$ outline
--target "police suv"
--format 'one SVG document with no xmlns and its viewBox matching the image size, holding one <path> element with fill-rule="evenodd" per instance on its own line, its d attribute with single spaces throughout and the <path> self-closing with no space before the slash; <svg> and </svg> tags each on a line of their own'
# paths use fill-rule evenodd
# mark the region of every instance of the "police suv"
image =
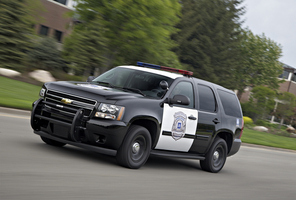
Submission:
<svg viewBox="0 0 296 200">
<path fill-rule="evenodd" d="M 195 159 L 200 160 L 201 169 L 211 172 L 218 172 L 223 168 L 227 157 L 237 153 L 241 144 L 241 137 L 243 130 L 243 123 L 241 107 L 235 93 L 218 85 L 192 77 L 192 72 L 139 62 L 137 66 L 121 66 L 114 68 L 95 78 L 90 77 L 88 82 L 67 82 L 63 81 L 45 83 L 40 92 L 40 99 L 34 102 L 31 117 L 31 124 L 35 134 L 40 135 L 42 140 L 47 144 L 55 146 L 62 146 L 68 144 L 105 154 L 115 156 L 118 163 L 123 166 L 130 168 L 139 168 L 144 165 L 150 155 Z"/>
</svg>

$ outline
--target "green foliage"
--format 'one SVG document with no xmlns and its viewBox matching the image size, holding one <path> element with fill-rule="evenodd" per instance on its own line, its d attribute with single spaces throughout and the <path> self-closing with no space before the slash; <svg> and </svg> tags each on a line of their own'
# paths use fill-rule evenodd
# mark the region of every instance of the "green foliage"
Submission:
<svg viewBox="0 0 296 200">
<path fill-rule="evenodd" d="M 282 119 L 287 118 L 289 118 L 296 115 L 296 109 L 295 111 L 296 103 L 296 96 L 293 94 L 288 92 L 284 92 L 279 95 L 278 96 L 278 101 L 279 99 L 280 103 L 278 103 L 276 110 L 274 114 L 277 117 Z"/>
<path fill-rule="evenodd" d="M 29 36 L 32 31 L 31 27 L 31 23 L 28 19 L 28 10 L 26 6 L 26 0 L 1 0 L 0 3 L 0 56 L 0 68 L 6 68 L 13 69 L 18 71 L 22 71 L 24 69 L 25 53 L 28 48 L 30 44 L 30 40 Z"/>
<path fill-rule="evenodd" d="M 102 27 L 99 19 L 95 19 L 91 21 L 84 24 L 76 25 L 76 26 L 73 32 L 69 37 L 65 39 L 64 50 L 64 58 L 72 65 L 68 65 L 73 69 L 74 69 L 75 73 L 79 75 L 84 74 L 85 76 L 89 76 L 90 72 L 103 67 L 104 58 L 103 56 L 107 50 L 106 45 L 107 41 L 103 34 L 106 30 Z"/>
<path fill-rule="evenodd" d="M 136 61 L 141 61 L 160 64 L 175 67 L 180 66 L 177 57 L 170 49 L 175 46 L 174 42 L 170 39 L 170 35 L 177 30 L 174 26 L 178 21 L 177 15 L 179 14 L 181 7 L 178 0 L 148 0 L 128 0 L 124 1 L 120 0 L 104 0 L 100 1 L 90 0 L 86 0 L 82 1 L 78 1 L 77 12 L 83 22 L 80 28 L 81 30 L 90 23 L 97 19 L 104 29 L 100 31 L 107 40 L 107 50 L 103 55 L 106 59 L 105 66 L 110 67 L 120 64 L 135 64 Z"/>
<path fill-rule="evenodd" d="M 240 63 L 240 67 L 236 71 L 236 80 L 238 80 L 236 86 L 239 91 L 242 92 L 246 86 L 256 86 L 265 85 L 272 89 L 276 89 L 280 86 L 278 85 L 281 81 L 277 78 L 282 72 L 283 68 L 281 62 L 278 61 L 281 56 L 282 51 L 280 45 L 265 36 L 264 34 L 260 35 L 254 35 L 251 31 L 247 29 L 242 34 L 243 39 L 240 45 L 240 51 L 242 55 L 242 59 Z"/>
<path fill-rule="evenodd" d="M 255 113 L 254 114 L 254 118 L 252 119 L 256 122 L 257 119 L 265 119 L 269 113 L 270 114 L 273 111 L 275 104 L 274 98 L 276 97 L 276 92 L 273 90 L 269 88 L 262 86 L 257 86 L 252 89 L 252 94 L 249 102 L 252 106 L 251 112 Z"/>
<path fill-rule="evenodd" d="M 254 109 L 255 111 L 255 109 L 252 103 L 248 102 L 244 103 L 241 103 L 241 105 L 242 111 L 244 116 L 248 116 L 253 119 L 255 119 L 255 115 L 256 116 Z"/>
<path fill-rule="evenodd" d="M 71 75 L 67 73 L 64 72 L 66 71 L 58 70 L 51 70 L 51 73 L 53 77 L 57 80 L 62 81 L 86 81 L 86 79 L 84 77 L 80 76 Z"/>
<path fill-rule="evenodd" d="M 173 39 L 178 43 L 179 47 L 175 48 L 175 51 L 179 57 L 181 63 L 187 67 L 190 67 L 196 77 L 219 84 L 231 89 L 236 89 L 236 85 L 237 81 L 234 77 L 232 72 L 239 67 L 240 59 L 239 45 L 241 41 L 241 31 L 240 27 L 241 23 L 239 17 L 244 13 L 244 7 L 239 7 L 242 1 L 238 0 L 231 1 L 225 0 L 188 0 L 186 1 L 182 1 L 183 8 L 182 13 L 183 15 L 181 21 L 177 26 L 180 30 L 177 34 L 173 35 Z"/>
<path fill-rule="evenodd" d="M 269 123 L 266 121 L 262 119 L 259 119 L 256 121 L 256 125 L 261 126 L 270 127 L 270 123 Z"/>
<path fill-rule="evenodd" d="M 29 64 L 32 68 L 42 69 L 47 70 L 61 69 L 66 66 L 65 65 L 63 60 L 61 57 L 61 53 L 58 49 L 56 40 L 52 38 L 48 37 L 43 37 L 45 38 L 40 38 L 36 39 L 34 44 L 33 46 L 29 51 L 27 55 L 28 56 Z"/>
</svg>

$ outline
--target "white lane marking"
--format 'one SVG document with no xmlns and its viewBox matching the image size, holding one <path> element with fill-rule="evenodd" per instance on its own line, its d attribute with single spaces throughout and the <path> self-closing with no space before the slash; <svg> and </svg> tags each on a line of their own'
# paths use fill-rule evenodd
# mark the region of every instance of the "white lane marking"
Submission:
<svg viewBox="0 0 296 200">
<path fill-rule="evenodd" d="M 30 119 L 30 117 L 23 117 L 15 115 L 6 114 L 0 113 L 0 116 L 8 117 L 13 118 L 26 119 Z"/>
</svg>

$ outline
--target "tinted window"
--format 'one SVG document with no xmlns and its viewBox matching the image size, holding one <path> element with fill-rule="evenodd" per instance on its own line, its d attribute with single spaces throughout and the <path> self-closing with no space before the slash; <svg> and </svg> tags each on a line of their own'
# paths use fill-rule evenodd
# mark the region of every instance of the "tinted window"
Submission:
<svg viewBox="0 0 296 200">
<path fill-rule="evenodd" d="M 218 89 L 218 93 L 222 103 L 224 110 L 225 114 L 228 115 L 235 117 L 237 117 L 241 118 L 242 116 L 241 111 L 238 100 L 237 99 L 236 95 L 225 91 L 219 90 Z"/>
<path fill-rule="evenodd" d="M 183 106 L 181 107 L 194 108 L 194 102 L 193 87 L 191 83 L 190 82 L 182 81 L 184 82 L 180 82 L 175 86 L 170 95 L 170 98 L 172 98 L 176 95 L 182 95 L 187 96 L 190 100 L 190 104 L 187 106 L 182 105 Z M 178 106 L 182 106 L 180 105 L 178 105 Z"/>
<path fill-rule="evenodd" d="M 199 102 L 199 106 L 200 110 L 206 111 L 209 112 L 215 112 L 216 110 L 216 102 L 214 94 L 211 88 L 203 85 L 198 85 Z"/>
<path fill-rule="evenodd" d="M 47 26 L 41 25 L 39 33 L 41 35 L 47 36 L 49 31 L 49 28 Z"/>
<path fill-rule="evenodd" d="M 122 67 L 118 67 L 110 70 L 101 75 L 92 81 L 94 82 L 98 81 L 110 83 L 112 85 L 120 87 L 131 88 L 141 90 L 141 92 L 145 94 L 148 97 L 160 98 L 165 94 L 166 90 L 163 90 L 159 85 L 161 81 L 166 81 L 169 86 L 172 82 L 174 80 L 168 77 L 148 72 L 141 71 Z"/>
<path fill-rule="evenodd" d="M 60 3 L 66 5 L 67 1 L 68 0 L 53 0 Z"/>
<path fill-rule="evenodd" d="M 62 32 L 57 30 L 55 30 L 55 39 L 59 42 L 61 42 L 62 36 Z"/>
</svg>

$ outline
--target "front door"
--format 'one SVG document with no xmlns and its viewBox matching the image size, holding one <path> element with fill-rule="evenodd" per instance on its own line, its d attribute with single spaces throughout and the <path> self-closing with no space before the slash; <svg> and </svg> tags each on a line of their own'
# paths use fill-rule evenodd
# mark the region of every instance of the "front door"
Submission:
<svg viewBox="0 0 296 200">
<path fill-rule="evenodd" d="M 191 82 L 183 81 L 178 83 L 169 96 L 172 97 L 177 94 L 180 94 L 186 96 L 190 99 L 190 104 L 187 106 L 175 105 L 177 104 L 171 105 L 165 103 L 163 107 L 163 113 L 162 124 L 159 139 L 155 149 L 177 151 L 184 152 L 188 152 L 191 147 L 195 137 L 196 130 L 198 119 L 198 113 L 196 109 L 194 109 L 194 97 L 193 88 Z"/>
</svg>

